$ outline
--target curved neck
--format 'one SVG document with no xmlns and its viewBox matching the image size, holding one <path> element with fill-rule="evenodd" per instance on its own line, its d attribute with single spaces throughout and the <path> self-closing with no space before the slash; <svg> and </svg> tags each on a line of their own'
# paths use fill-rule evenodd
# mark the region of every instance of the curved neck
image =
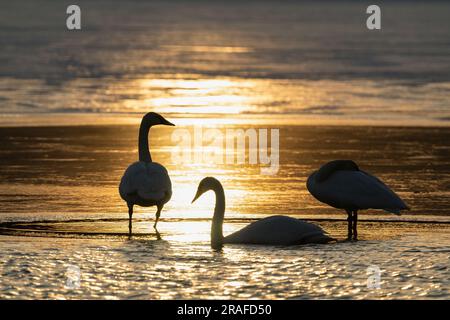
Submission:
<svg viewBox="0 0 450 320">
<path fill-rule="evenodd" d="M 146 162 L 152 162 L 152 160 L 149 149 L 149 145 L 148 141 L 149 137 L 149 131 L 151 127 L 151 124 L 142 120 L 140 127 L 139 134 L 138 146 L 139 152 L 139 161 Z"/>
<path fill-rule="evenodd" d="M 213 218 L 212 217 L 211 238 L 211 246 L 214 248 L 220 248 L 223 243 L 223 229 L 222 229 L 224 217 L 225 209 L 225 196 L 223 188 L 219 183 L 219 185 L 215 185 L 211 188 L 215 193 L 216 197 L 216 201 Z"/>
</svg>

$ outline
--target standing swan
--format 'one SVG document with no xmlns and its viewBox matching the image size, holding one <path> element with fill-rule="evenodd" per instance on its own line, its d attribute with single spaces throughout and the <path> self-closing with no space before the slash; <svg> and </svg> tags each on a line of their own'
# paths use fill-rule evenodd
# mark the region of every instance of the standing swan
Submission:
<svg viewBox="0 0 450 320">
<path fill-rule="evenodd" d="M 211 236 L 211 245 L 213 249 L 221 248 L 224 243 L 249 244 L 276 245 L 292 245 L 308 243 L 325 243 L 334 240 L 325 234 L 321 228 L 315 225 L 300 220 L 285 216 L 271 216 L 252 223 L 240 230 L 230 235 L 223 237 L 222 227 L 224 218 L 225 206 L 225 197 L 223 188 L 220 182 L 216 179 L 212 177 L 206 177 L 200 183 L 196 194 L 192 202 L 199 198 L 202 194 L 210 190 L 214 190 L 216 197 L 216 202 L 212 221 Z"/>
<path fill-rule="evenodd" d="M 323 165 L 319 170 L 312 173 L 307 180 L 307 187 L 310 193 L 318 200 L 336 208 L 345 209 L 348 215 L 348 240 L 357 240 L 357 211 L 363 209 L 381 209 L 399 215 L 401 210 L 409 209 L 407 205 L 387 186 L 379 179 L 365 172 L 360 170 L 356 163 L 350 160 L 336 160 Z"/>
<path fill-rule="evenodd" d="M 155 125 L 164 125 L 175 126 L 157 113 L 151 112 L 144 116 L 140 125 L 138 146 L 139 148 L 139 161 L 132 164 L 127 168 L 121 180 L 119 187 L 119 192 L 122 199 L 127 202 L 129 213 L 129 234 L 131 237 L 132 229 L 132 224 L 133 206 L 137 205 L 145 207 L 157 206 L 156 218 L 154 227 L 157 233 L 156 226 L 160 216 L 161 211 L 165 203 L 169 201 L 172 195 L 171 182 L 166 168 L 160 164 L 152 161 L 149 149 L 148 136 L 150 128 Z"/>
</svg>

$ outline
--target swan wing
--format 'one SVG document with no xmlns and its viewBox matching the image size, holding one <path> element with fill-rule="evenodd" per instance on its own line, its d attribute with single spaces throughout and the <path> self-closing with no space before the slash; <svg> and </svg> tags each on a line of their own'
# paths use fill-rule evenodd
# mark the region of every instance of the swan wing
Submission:
<svg viewBox="0 0 450 320">
<path fill-rule="evenodd" d="M 309 243 L 325 243 L 333 240 L 331 237 L 327 236 L 325 232 L 318 226 L 301 220 L 285 216 L 271 216 L 252 223 L 240 230 L 224 238 L 224 243 L 240 243 L 253 244 L 276 245 L 287 245 Z"/>
<path fill-rule="evenodd" d="M 344 171 L 337 171 L 331 175 L 328 179 L 320 183 L 314 182 L 314 173 L 308 180 L 307 186 L 312 195 L 321 201 L 337 208 L 348 209 L 382 209 L 394 213 L 399 214 L 400 210 L 408 209 L 407 205 L 390 188 L 377 178 L 363 171 Z"/>
<path fill-rule="evenodd" d="M 135 162 L 127 168 L 121 180 L 119 187 L 119 191 L 121 196 L 125 201 L 129 201 L 130 197 L 136 195 L 144 200 L 157 202 L 166 199 L 168 201 L 172 193 L 170 177 L 165 167 L 155 162 L 148 163 L 146 162 Z"/>
</svg>

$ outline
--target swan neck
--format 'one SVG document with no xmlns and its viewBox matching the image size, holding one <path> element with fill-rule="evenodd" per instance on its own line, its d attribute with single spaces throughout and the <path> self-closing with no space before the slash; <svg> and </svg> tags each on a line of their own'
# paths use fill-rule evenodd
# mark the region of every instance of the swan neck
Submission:
<svg viewBox="0 0 450 320">
<path fill-rule="evenodd" d="M 149 149 L 149 131 L 151 127 L 151 124 L 147 122 L 143 119 L 140 126 L 139 135 L 138 145 L 139 153 L 139 161 L 146 162 L 152 162 L 152 160 Z"/>
<path fill-rule="evenodd" d="M 214 248 L 218 248 L 222 246 L 223 242 L 223 224 L 225 209 L 225 196 L 223 188 L 221 185 L 213 187 L 216 197 L 216 202 L 212 221 L 211 236 L 211 246 Z"/>
</svg>

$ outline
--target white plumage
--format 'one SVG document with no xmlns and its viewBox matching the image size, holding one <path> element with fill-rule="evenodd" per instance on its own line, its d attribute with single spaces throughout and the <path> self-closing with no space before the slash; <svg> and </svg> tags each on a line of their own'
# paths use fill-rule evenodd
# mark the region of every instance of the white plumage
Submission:
<svg viewBox="0 0 450 320">
<path fill-rule="evenodd" d="M 402 209 L 408 208 L 404 203 L 393 191 L 377 178 L 363 171 L 337 171 L 325 181 L 320 184 L 315 181 L 313 173 L 308 180 L 308 189 L 317 199 L 334 207 L 344 209 L 350 208 L 357 209 L 382 209 L 394 213 L 399 214 Z"/>
<path fill-rule="evenodd" d="M 382 209 L 391 213 L 400 214 L 401 210 L 409 209 L 407 205 L 389 187 L 376 177 L 359 169 L 357 165 L 351 160 L 336 160 L 328 163 L 323 166 L 319 170 L 312 173 L 307 180 L 307 187 L 310 193 L 318 200 L 336 208 L 345 209 L 348 214 L 349 230 L 349 238 L 353 237 L 356 241 L 357 235 L 356 225 L 357 221 L 357 211 L 364 209 Z"/>
<path fill-rule="evenodd" d="M 132 228 L 133 205 L 137 205 L 145 207 L 153 206 L 157 206 L 156 217 L 154 227 L 158 235 L 156 228 L 163 206 L 169 201 L 172 195 L 171 181 L 168 173 L 165 167 L 158 163 L 152 161 L 149 148 L 148 139 L 149 130 L 152 126 L 161 124 L 173 126 L 174 125 L 157 113 L 150 112 L 144 116 L 140 125 L 138 142 L 139 150 L 139 161 L 132 164 L 127 168 L 119 184 L 119 192 L 121 197 L 127 204 L 129 211 L 129 233 L 131 236 Z"/>
<path fill-rule="evenodd" d="M 153 202 L 157 203 L 165 200 L 165 198 L 170 198 L 172 193 L 171 180 L 165 167 L 155 162 L 135 162 L 127 168 L 121 180 L 119 187 L 119 191 L 122 198 L 127 202 L 135 202 L 137 205 L 136 199 L 142 199 L 142 201 Z"/>
<path fill-rule="evenodd" d="M 216 202 L 212 221 L 211 236 L 211 246 L 214 248 L 220 248 L 225 243 L 248 244 L 273 245 L 292 245 L 310 243 L 325 243 L 334 240 L 330 237 L 319 227 L 315 225 L 301 220 L 279 215 L 268 217 L 252 223 L 240 230 L 230 235 L 223 237 L 222 227 L 224 218 L 225 206 L 225 196 L 223 188 L 220 182 L 216 179 L 212 177 L 206 177 L 200 183 L 193 202 L 204 193 L 210 190 L 214 190 L 216 197 Z"/>
<path fill-rule="evenodd" d="M 286 216 L 277 215 L 261 219 L 248 225 L 242 229 L 234 233 L 229 235 L 224 238 L 224 243 L 237 243 L 252 244 L 275 245 L 290 245 L 310 243 L 324 243 L 328 242 L 332 239 L 326 235 L 320 227 L 310 223 L 301 220 Z"/>
</svg>

